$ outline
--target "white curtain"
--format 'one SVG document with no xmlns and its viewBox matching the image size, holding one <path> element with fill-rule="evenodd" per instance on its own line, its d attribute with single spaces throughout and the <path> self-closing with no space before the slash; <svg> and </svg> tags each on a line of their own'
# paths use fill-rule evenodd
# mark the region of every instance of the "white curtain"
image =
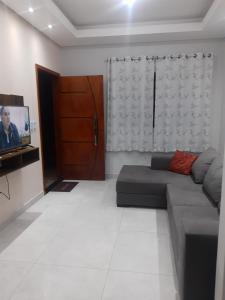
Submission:
<svg viewBox="0 0 225 300">
<path fill-rule="evenodd" d="M 125 59 L 119 60 L 115 58 L 111 58 L 108 63 L 108 109 L 107 132 L 107 151 L 138 151 L 145 152 L 153 150 L 153 104 L 154 70 L 154 62 L 144 57 L 135 58 L 127 57 Z"/>
<path fill-rule="evenodd" d="M 199 52 L 196 57 L 190 58 L 183 56 L 174 59 L 169 57 L 161 60 L 157 60 L 156 65 L 156 91 L 155 114 L 154 143 L 154 151 L 173 151 L 177 149 L 183 150 L 202 151 L 210 145 L 211 109 L 211 95 L 213 68 L 213 55 L 205 56 Z"/>
</svg>

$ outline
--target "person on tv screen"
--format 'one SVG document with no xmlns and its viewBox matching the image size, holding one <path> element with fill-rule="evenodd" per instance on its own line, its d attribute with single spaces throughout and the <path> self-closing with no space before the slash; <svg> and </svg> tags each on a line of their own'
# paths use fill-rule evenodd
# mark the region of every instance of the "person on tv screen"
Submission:
<svg viewBox="0 0 225 300">
<path fill-rule="evenodd" d="M 11 122 L 10 119 L 10 112 L 8 108 L 3 106 L 0 109 L 0 119 L 1 117 L 0 126 L 0 149 L 6 149 L 18 146 L 20 145 L 20 139 L 18 131 L 16 125 Z"/>
</svg>

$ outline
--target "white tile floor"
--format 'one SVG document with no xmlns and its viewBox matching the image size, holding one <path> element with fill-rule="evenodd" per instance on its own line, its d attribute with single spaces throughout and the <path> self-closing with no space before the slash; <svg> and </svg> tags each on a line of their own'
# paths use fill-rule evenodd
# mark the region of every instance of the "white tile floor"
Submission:
<svg viewBox="0 0 225 300">
<path fill-rule="evenodd" d="M 0 300 L 139 300 L 173 300 L 177 299 L 174 276 L 166 211 L 146 209 L 116 208 L 115 180 L 111 179 L 104 182 L 82 182 L 70 193 L 49 193 L 0 233 Z"/>
</svg>

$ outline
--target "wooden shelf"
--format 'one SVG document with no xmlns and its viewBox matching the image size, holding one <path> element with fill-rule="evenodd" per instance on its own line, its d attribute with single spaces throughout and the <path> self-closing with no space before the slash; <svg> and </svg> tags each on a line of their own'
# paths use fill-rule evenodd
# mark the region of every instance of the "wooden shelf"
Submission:
<svg viewBox="0 0 225 300">
<path fill-rule="evenodd" d="M 22 168 L 35 162 L 39 160 L 39 148 L 37 148 L 32 146 L 28 146 L 26 147 L 17 149 L 1 156 L 0 157 L 0 177 L 8 174 Z"/>
</svg>

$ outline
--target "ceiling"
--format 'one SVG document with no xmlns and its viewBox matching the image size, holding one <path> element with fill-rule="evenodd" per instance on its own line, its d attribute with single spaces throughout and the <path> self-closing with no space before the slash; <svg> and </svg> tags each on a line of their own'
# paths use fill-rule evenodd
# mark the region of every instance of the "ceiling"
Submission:
<svg viewBox="0 0 225 300">
<path fill-rule="evenodd" d="M 225 38 L 225 0 L 136 0 L 132 6 L 125 5 L 123 0 L 18 0 L 2 0 L 2 2 L 59 45 L 63 47 L 69 46 L 119 44 L 157 42 L 176 40 L 215 38 Z M 33 7 L 33 12 L 29 12 L 29 7 Z M 52 28 L 47 28 L 50 23 Z"/>
<path fill-rule="evenodd" d="M 203 18 L 212 4 L 213 0 L 145 0 L 137 0 L 132 7 L 132 11 L 120 0 L 54 0 L 55 3 L 70 20 L 75 26 L 93 26 L 113 24 L 123 24 L 129 22 L 147 22 L 162 21 L 189 20 Z"/>
</svg>

